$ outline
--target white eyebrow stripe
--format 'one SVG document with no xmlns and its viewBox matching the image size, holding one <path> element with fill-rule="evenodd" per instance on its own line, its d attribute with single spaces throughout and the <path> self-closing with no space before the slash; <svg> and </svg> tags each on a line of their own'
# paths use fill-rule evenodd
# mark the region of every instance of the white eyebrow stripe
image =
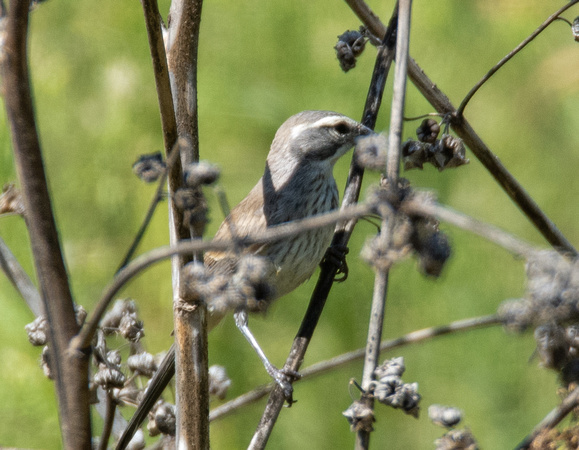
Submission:
<svg viewBox="0 0 579 450">
<path fill-rule="evenodd" d="M 333 126 L 341 122 L 350 122 L 351 120 L 344 116 L 336 115 L 332 116 L 324 117 L 311 124 L 299 124 L 292 127 L 290 134 L 292 139 L 297 137 L 304 131 L 310 128 L 314 128 L 329 127 Z"/>
</svg>

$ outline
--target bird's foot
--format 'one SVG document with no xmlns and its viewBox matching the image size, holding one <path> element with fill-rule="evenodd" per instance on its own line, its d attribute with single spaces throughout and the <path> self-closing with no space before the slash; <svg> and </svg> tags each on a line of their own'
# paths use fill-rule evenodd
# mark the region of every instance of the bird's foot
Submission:
<svg viewBox="0 0 579 450">
<path fill-rule="evenodd" d="M 346 256 L 349 252 L 349 247 L 342 245 L 333 245 L 327 249 L 327 250 L 323 260 L 327 260 L 334 265 L 338 267 L 334 281 L 337 282 L 342 282 L 346 280 L 348 276 L 349 271 L 348 266 L 346 260 Z"/>
<path fill-rule="evenodd" d="M 285 399 L 287 401 L 289 408 L 295 402 L 293 399 L 293 388 L 292 383 L 301 378 L 301 374 L 299 372 L 289 369 L 278 369 L 274 366 L 270 364 L 270 365 L 266 367 L 267 372 L 281 389 Z"/>
</svg>

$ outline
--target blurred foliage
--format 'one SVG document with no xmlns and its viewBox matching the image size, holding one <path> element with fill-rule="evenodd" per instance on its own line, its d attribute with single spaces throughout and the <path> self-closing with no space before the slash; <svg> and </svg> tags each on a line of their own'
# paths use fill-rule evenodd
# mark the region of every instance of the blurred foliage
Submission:
<svg viewBox="0 0 579 450">
<path fill-rule="evenodd" d="M 61 2 L 51 0 L 37 7 L 31 16 L 30 61 L 39 128 L 53 200 L 76 302 L 90 310 L 114 272 L 144 214 L 155 189 L 132 176 L 131 165 L 139 156 L 162 148 L 158 109 L 141 8 L 137 1 Z M 347 29 L 357 29 L 360 24 L 345 3 L 309 0 L 252 2 L 216 0 L 204 3 L 199 61 L 200 140 L 202 157 L 222 166 L 221 182 L 232 206 L 244 197 L 262 173 L 269 145 L 278 126 L 289 116 L 304 109 L 332 109 L 360 119 L 373 66 L 373 49 L 368 47 L 353 71 L 341 73 L 333 49 L 337 36 Z M 579 242 L 576 212 L 570 208 L 579 190 L 576 132 L 579 121 L 579 58 L 568 25 L 557 21 L 483 87 L 465 111 L 472 125 L 572 242 Z M 452 404 L 464 410 L 466 422 L 483 448 L 512 448 L 557 402 L 557 377 L 530 360 L 534 347 L 532 335 L 515 336 L 498 329 L 479 330 L 397 350 L 406 360 L 405 381 L 418 381 L 423 399 L 423 413 L 418 420 L 379 406 L 372 442 L 377 448 L 430 448 L 443 431 L 430 424 L 424 412 L 430 403 Z M 411 54 L 456 106 L 474 83 L 563 2 L 532 0 L 456 0 L 439 2 L 414 2 Z M 441 279 L 436 281 L 419 276 L 412 260 L 394 268 L 390 280 L 384 338 L 392 338 L 409 331 L 472 316 L 493 313 L 504 299 L 523 295 L 524 286 L 523 262 L 475 236 L 444 226 L 453 241 L 453 256 Z M 7 446 L 59 448 L 60 442 L 54 391 L 38 367 L 39 350 L 28 345 L 23 326 L 33 318 L 8 281 L 0 276 L 0 380 L 0 444 Z M 332 374 L 296 384 L 297 405 L 283 411 L 269 443 L 272 448 L 352 448 L 354 437 L 341 413 L 357 394 L 348 388 L 349 378 L 361 379 L 361 364 L 354 364 Z M 363 221 L 351 241 L 349 281 L 335 286 L 304 365 L 364 346 L 373 282 L 373 272 L 356 258 L 363 241 L 377 230 Z M 429 167 L 404 174 L 416 186 L 435 190 L 443 203 L 504 228 L 540 246 L 547 245 L 472 155 L 470 165 L 440 173 Z M 172 326 L 170 267 L 165 262 L 129 284 L 121 295 L 136 298 L 146 329 L 145 346 L 154 353 L 168 348 Z M 229 318 L 210 335 L 210 362 L 225 364 L 234 382 L 229 398 L 268 380 L 260 363 Z M 266 320 L 256 316 L 250 323 L 274 363 L 283 363 L 315 283 L 313 279 L 272 307 Z M 262 403 L 212 425 L 212 448 L 245 448 L 259 420 Z M 0 234 L 29 272 L 34 273 L 25 227 L 18 217 L 0 218 Z M 0 109 L 0 183 L 16 181 L 5 111 Z M 160 207 L 140 251 L 168 243 L 166 207 Z M 410 84 L 406 114 L 413 117 L 433 110 Z M 377 130 L 387 130 L 391 83 L 387 85 Z M 223 218 L 212 192 L 206 191 L 212 208 L 209 237 Z M 394 1 L 372 3 L 381 20 L 388 21 Z M 344 184 L 349 163 L 345 157 L 334 170 L 340 187 Z M 408 123 L 403 138 L 413 135 L 418 123 Z M 365 185 L 377 181 L 377 175 L 367 175 Z M 168 11 L 169 0 L 162 1 L 161 11 Z"/>
</svg>

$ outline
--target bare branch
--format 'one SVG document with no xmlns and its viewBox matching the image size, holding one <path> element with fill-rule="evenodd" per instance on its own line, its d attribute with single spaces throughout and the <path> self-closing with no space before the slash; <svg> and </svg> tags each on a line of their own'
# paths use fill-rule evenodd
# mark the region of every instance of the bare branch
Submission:
<svg viewBox="0 0 579 450">
<path fill-rule="evenodd" d="M 496 227 L 477 220 L 452 209 L 438 204 L 433 201 L 426 201 L 420 198 L 414 198 L 404 202 L 401 206 L 401 210 L 408 214 L 431 216 L 448 223 L 479 235 L 488 240 L 504 248 L 517 256 L 527 257 L 532 253 L 536 251 L 535 247 Z"/>
<path fill-rule="evenodd" d="M 557 20 L 562 13 L 575 4 L 579 2 L 579 0 L 572 0 L 550 16 L 533 32 L 494 66 L 475 85 L 468 93 L 462 101 L 456 113 L 458 117 L 462 116 L 468 103 L 480 88 L 487 81 L 503 66 L 518 53 L 528 44 L 531 42 L 552 23 Z"/>
<path fill-rule="evenodd" d="M 157 248 L 137 257 L 118 273 L 107 287 L 99 300 L 91 318 L 83 328 L 72 344 L 81 349 L 86 343 L 91 341 L 101 319 L 110 303 L 114 297 L 128 281 L 145 269 L 156 263 L 180 254 L 189 254 L 211 250 L 220 250 L 224 251 L 234 246 L 260 244 L 284 239 L 294 235 L 342 221 L 367 215 L 371 212 L 371 207 L 365 204 L 351 206 L 341 211 L 334 211 L 330 213 L 311 217 L 268 228 L 266 231 L 257 236 L 248 236 L 240 242 L 233 240 L 205 241 L 198 240 L 188 241 L 182 241 L 174 245 Z"/>
<path fill-rule="evenodd" d="M 380 351 L 385 352 L 411 344 L 423 342 L 444 335 L 503 324 L 497 315 L 484 316 L 458 320 L 449 324 L 431 327 L 415 331 L 394 339 L 383 341 L 380 345 Z M 361 348 L 315 364 L 300 370 L 301 378 L 297 382 L 311 379 L 364 358 L 366 348 Z M 276 386 L 273 382 L 248 392 L 212 410 L 210 414 L 210 420 L 215 421 L 227 417 L 240 408 L 259 400 L 268 394 Z"/>
<path fill-rule="evenodd" d="M 411 80 L 422 94 L 440 114 L 452 117 L 451 124 L 454 131 L 461 138 L 509 196 L 550 244 L 577 256 L 577 252 L 573 246 L 539 207 L 525 190 L 506 168 L 502 164 L 475 132 L 465 118 L 456 116 L 456 110 L 446 95 L 440 91 L 434 82 L 428 78 L 424 72 L 411 57 L 409 63 L 408 73 Z M 363 0 L 346 0 L 352 9 L 360 19 L 375 36 L 382 36 L 385 32 L 386 28 Z"/>
<path fill-rule="evenodd" d="M 521 450 L 530 448 L 531 445 L 536 436 L 542 432 L 553 428 L 558 424 L 579 405 L 579 387 L 576 387 L 561 403 L 561 404 L 551 411 L 516 448 L 516 450 Z"/>
<path fill-rule="evenodd" d="M 293 371 L 298 371 L 308 347 L 333 283 L 339 266 L 328 258 L 321 263 L 321 272 L 311 297 L 308 308 L 284 366 L 284 370 Z M 369 90 L 362 118 L 362 123 L 372 129 L 374 128 L 388 72 L 394 56 L 394 40 L 398 10 L 396 5 L 389 27 L 377 36 L 384 36 L 383 45 L 379 49 Z M 273 391 L 249 446 L 252 449 L 262 449 L 266 445 L 285 400 L 282 390 L 278 388 Z M 357 165 L 354 157 L 351 163 L 349 175 L 342 203 L 342 209 L 349 207 L 357 202 L 360 192 L 363 175 L 363 169 Z M 345 249 L 357 220 L 352 220 L 337 226 L 331 246 L 337 249 Z M 345 259 L 345 252 L 341 255 Z"/>
<path fill-rule="evenodd" d="M 409 47 L 411 11 L 412 0 L 399 0 L 398 5 L 398 18 L 396 48 L 396 65 L 394 77 L 394 89 L 391 110 L 391 117 L 389 133 L 386 172 L 389 188 L 396 192 L 398 185 L 401 149 L 401 141 L 403 126 Z M 381 340 L 386 303 L 389 271 L 390 270 L 376 270 L 369 324 L 362 379 L 362 387 L 365 392 L 371 391 L 371 383 L 375 379 L 374 372 L 379 362 L 380 350 L 377 344 Z M 392 231 L 391 218 L 384 217 L 379 239 L 387 241 L 384 247 L 388 249 Z M 368 430 L 361 429 L 357 432 L 355 448 L 360 449 L 367 449 L 369 445 L 370 434 Z M 372 396 L 364 396 L 363 401 L 368 408 L 373 408 L 374 400 Z"/>
<path fill-rule="evenodd" d="M 7 277 L 20 294 L 25 301 L 36 318 L 43 314 L 43 306 L 41 297 L 38 291 L 23 268 L 2 239 L 0 237 L 0 266 Z"/>
<path fill-rule="evenodd" d="M 2 71 L 4 81 L 6 110 L 11 129 L 13 148 L 25 206 L 26 221 L 29 232 L 36 269 L 44 303 L 44 309 L 50 328 L 50 350 L 58 396 L 62 437 L 65 448 L 91 448 L 91 438 L 88 384 L 88 352 L 84 346 L 81 353 L 71 354 L 68 350 L 69 342 L 78 331 L 73 302 L 51 205 L 36 126 L 28 72 L 26 46 L 28 26 L 29 0 L 13 0 L 8 11 L 4 59 Z"/>
</svg>

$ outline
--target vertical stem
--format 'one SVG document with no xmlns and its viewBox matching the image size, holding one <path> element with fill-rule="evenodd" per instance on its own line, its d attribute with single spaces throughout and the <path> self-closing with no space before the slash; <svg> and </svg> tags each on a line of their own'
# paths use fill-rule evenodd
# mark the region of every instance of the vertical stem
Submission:
<svg viewBox="0 0 579 450">
<path fill-rule="evenodd" d="M 26 50 L 29 4 L 28 0 L 13 0 L 10 5 L 7 21 L 6 37 L 2 70 L 7 116 L 10 123 L 15 159 L 25 205 L 25 216 L 28 229 L 45 312 L 50 327 L 49 344 L 59 403 L 60 422 L 64 448 L 70 449 L 91 448 L 90 412 L 88 386 L 88 363 L 89 348 L 79 352 L 68 351 L 70 341 L 79 330 L 75 315 L 74 306 L 51 205 L 38 134 L 36 128 L 28 71 Z"/>
<path fill-rule="evenodd" d="M 180 256 L 173 258 L 174 317 L 176 359 L 175 363 L 177 420 L 177 448 L 209 449 L 209 403 L 206 304 L 187 297 L 181 277 L 181 270 L 184 264 L 192 260 L 193 255 L 185 257 Z M 188 143 L 181 149 L 181 159 L 183 166 L 199 160 L 198 118 L 197 97 L 197 60 L 202 4 L 202 0 L 173 0 L 170 10 L 171 21 L 165 44 L 167 50 L 178 136 Z M 182 218 L 175 214 L 175 206 L 171 200 L 170 207 L 172 212 L 171 237 L 172 244 L 184 238 L 199 237 L 203 234 L 204 223 L 183 224 Z"/>
<path fill-rule="evenodd" d="M 412 0 L 399 0 L 397 37 L 396 42 L 396 65 L 394 79 L 394 87 L 391 114 L 386 173 L 387 175 L 388 189 L 397 190 L 399 174 L 401 138 L 402 134 L 407 74 L 409 47 L 411 8 Z M 381 340 L 386 303 L 389 272 L 388 270 L 377 270 L 375 277 L 373 296 L 362 380 L 362 388 L 365 393 L 371 393 L 374 379 L 374 372 L 379 362 Z M 369 448 L 370 432 L 365 430 L 359 430 L 356 436 L 355 448 L 359 450 Z M 388 218 L 384 218 L 382 224 L 382 230 L 379 238 L 383 240 L 385 248 L 389 245 L 391 229 Z M 374 401 L 371 395 L 364 395 L 362 400 L 368 407 L 373 408 Z"/>
</svg>

